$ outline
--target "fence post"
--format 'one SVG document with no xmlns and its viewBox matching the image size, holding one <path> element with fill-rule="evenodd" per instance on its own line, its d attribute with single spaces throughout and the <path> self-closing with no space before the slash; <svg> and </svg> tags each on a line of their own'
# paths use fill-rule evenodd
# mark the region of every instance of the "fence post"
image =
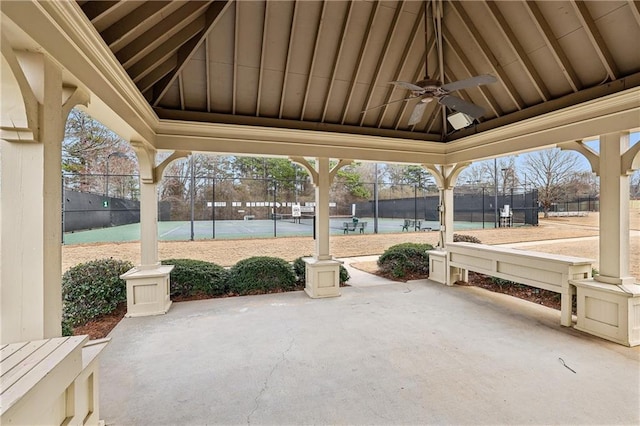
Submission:
<svg viewBox="0 0 640 426">
<path fill-rule="evenodd" d="M 482 192 L 482 226 L 484 230 L 485 228 L 485 188 L 483 185 Z"/>
<path fill-rule="evenodd" d="M 414 231 L 416 230 L 417 224 L 417 191 L 418 185 L 416 182 L 414 185 Z"/>
<path fill-rule="evenodd" d="M 215 209 L 216 205 L 215 192 L 215 174 L 212 178 L 212 239 L 215 239 Z"/>
<path fill-rule="evenodd" d="M 375 170 L 374 193 L 374 233 L 377 234 L 378 232 L 378 212 L 379 214 L 378 207 L 378 189 L 379 191 L 378 184 L 378 163 L 375 163 Z"/>
<path fill-rule="evenodd" d="M 191 180 L 190 191 L 190 208 L 191 212 L 190 219 L 190 240 L 194 242 L 194 205 L 195 199 L 194 201 L 195 189 L 195 167 L 194 158 L 191 154 L 190 161 L 190 171 L 191 177 L 190 182 Z"/>
</svg>

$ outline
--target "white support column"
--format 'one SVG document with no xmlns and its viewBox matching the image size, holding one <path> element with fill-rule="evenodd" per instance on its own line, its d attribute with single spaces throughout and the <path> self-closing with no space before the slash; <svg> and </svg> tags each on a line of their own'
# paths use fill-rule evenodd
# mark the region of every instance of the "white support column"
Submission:
<svg viewBox="0 0 640 426">
<path fill-rule="evenodd" d="M 158 213 L 157 209 L 158 201 L 158 195 L 157 190 L 158 186 L 156 182 L 148 182 L 140 181 L 140 231 L 141 253 L 141 263 L 140 268 L 145 269 L 152 269 L 159 265 L 158 252 L 158 239 L 157 235 Z"/>
<path fill-rule="evenodd" d="M 450 285 L 457 280 L 467 281 L 468 273 L 457 268 L 449 268 L 448 261 L 448 254 L 446 251 L 447 244 L 453 242 L 454 226 L 454 196 L 453 192 L 458 176 L 470 163 L 460 163 L 451 165 L 434 165 L 426 164 L 422 166 L 429 171 L 434 178 L 439 191 L 439 219 L 440 225 L 438 249 L 429 252 L 429 257 L 430 279 L 440 283 Z"/>
<path fill-rule="evenodd" d="M 453 242 L 454 224 L 454 201 L 453 187 L 440 190 L 440 204 L 444 210 L 443 212 L 440 227 L 445 230 L 443 231 L 444 248 L 448 243 Z"/>
<path fill-rule="evenodd" d="M 157 184 L 160 179 L 165 168 L 173 160 L 187 156 L 187 152 L 175 152 L 159 165 L 155 166 L 156 156 L 156 151 L 146 143 L 135 141 L 130 141 L 138 158 L 140 177 L 140 216 L 141 264 L 131 269 L 121 276 L 127 283 L 127 317 L 164 314 L 168 311 L 172 303 L 170 299 L 170 273 L 173 268 L 173 265 L 160 265 L 158 255 L 158 248 L 157 225 L 158 220 L 157 207 L 158 203 Z"/>
<path fill-rule="evenodd" d="M 629 148 L 629 133 L 617 133 L 600 136 L 600 215 L 599 222 L 600 230 L 599 247 L 600 251 L 599 274 L 595 279 L 602 282 L 613 284 L 634 283 L 635 279 L 629 276 L 629 251 L 630 247 L 629 226 L 629 178 L 621 169 L 622 154 Z"/>
<path fill-rule="evenodd" d="M 61 297 L 61 146 L 68 109 L 63 107 L 62 70 L 44 54 L 23 52 L 17 55 L 4 45 L 2 73 L 11 73 L 17 83 L 14 91 L 8 90 L 13 99 L 5 99 L 6 91 L 2 90 L 2 104 L 20 104 L 14 97 L 22 95 L 24 119 L 21 123 L 29 123 L 31 128 L 7 127 L 5 114 L 16 113 L 3 108 L 2 139 L 0 147 L 0 226 L 1 230 L 0 251 L 0 324 L 0 343 L 7 343 L 57 337 L 61 335 L 62 302 Z"/>
<path fill-rule="evenodd" d="M 315 252 L 313 257 L 304 259 L 306 264 L 305 273 L 305 291 L 311 298 L 333 297 L 340 296 L 339 286 L 340 282 L 340 262 L 333 259 L 330 253 L 330 227 L 329 198 L 330 186 L 338 170 L 353 161 L 342 159 L 331 170 L 329 158 L 317 158 L 314 167 L 305 159 L 301 157 L 292 157 L 290 160 L 303 166 L 308 172 L 315 187 L 316 208 L 315 229 L 316 240 L 315 245 Z"/>
<path fill-rule="evenodd" d="M 314 258 L 318 260 L 330 260 L 332 257 L 330 253 L 330 224 L 329 203 L 330 179 L 329 158 L 316 158 L 317 166 L 318 178 L 315 184 L 316 216 L 315 227 L 316 234 Z"/>
<path fill-rule="evenodd" d="M 628 346 L 640 345 L 640 285 L 636 284 L 636 278 L 629 276 L 629 251 L 630 247 L 629 226 L 629 174 L 633 166 L 633 158 L 637 153 L 637 148 L 629 149 L 629 132 L 602 135 L 600 139 L 599 165 L 600 185 L 599 274 L 588 280 L 570 281 L 576 287 L 577 309 L 577 318 L 576 329 Z"/>
</svg>

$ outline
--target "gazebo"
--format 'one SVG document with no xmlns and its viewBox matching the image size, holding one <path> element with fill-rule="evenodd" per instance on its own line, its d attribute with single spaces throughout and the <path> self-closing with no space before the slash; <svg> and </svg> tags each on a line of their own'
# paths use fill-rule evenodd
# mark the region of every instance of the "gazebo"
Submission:
<svg viewBox="0 0 640 426">
<path fill-rule="evenodd" d="M 157 186 L 168 163 L 194 152 L 286 157 L 308 169 L 316 189 L 316 251 L 307 264 L 307 291 L 311 297 L 334 297 L 339 263 L 332 258 L 329 242 L 329 187 L 337 169 L 356 160 L 420 164 L 434 176 L 441 194 L 441 273 L 444 284 L 456 270 L 446 249 L 453 241 L 453 192 L 458 174 L 474 161 L 551 147 L 579 151 L 601 179 L 599 275 L 574 278 L 570 287 L 578 296 L 578 329 L 627 346 L 640 345 L 640 287 L 629 273 L 629 175 L 640 167 L 640 143 L 630 146 L 629 135 L 640 128 L 640 12 L 636 1 L 474 2 L 432 0 L 418 1 L 57 1 L 2 1 L 1 10 L 2 85 L 1 94 L 1 272 L 0 343 L 6 345 L 61 337 L 61 146 L 67 114 L 74 107 L 82 108 L 130 142 L 138 156 L 141 185 L 141 263 L 130 273 L 167 279 L 158 264 L 157 217 Z M 494 83 L 458 85 L 452 83 L 487 75 L 495 77 Z M 599 139 L 599 150 L 591 149 L 584 141 Z M 156 161 L 157 152 L 171 152 L 161 163 Z"/>
</svg>

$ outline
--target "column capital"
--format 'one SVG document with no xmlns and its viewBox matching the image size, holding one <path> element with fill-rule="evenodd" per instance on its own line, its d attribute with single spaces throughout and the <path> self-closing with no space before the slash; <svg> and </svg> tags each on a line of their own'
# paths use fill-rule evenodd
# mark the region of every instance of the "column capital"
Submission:
<svg viewBox="0 0 640 426">
<path fill-rule="evenodd" d="M 319 174 L 325 172 L 319 168 L 319 160 L 317 163 L 315 169 L 312 164 L 307 161 L 304 157 L 289 157 L 290 161 L 300 165 L 308 172 L 311 178 L 313 186 L 317 186 L 319 181 Z M 352 164 L 354 160 L 348 159 L 339 159 L 338 163 L 334 167 L 329 170 L 329 183 L 332 183 L 335 176 L 340 169 L 348 165 Z"/>
<path fill-rule="evenodd" d="M 165 169 L 170 163 L 180 158 L 185 158 L 192 153 L 189 151 L 175 151 L 168 157 L 163 160 L 160 164 L 156 165 L 156 157 L 157 151 L 149 144 L 139 141 L 132 140 L 130 143 L 135 152 L 139 162 L 140 178 L 142 183 L 149 184 L 154 184 L 159 182 L 162 178 Z"/>
<path fill-rule="evenodd" d="M 600 157 L 598 153 L 589 147 L 581 140 L 574 141 L 570 141 L 558 144 L 556 145 L 562 150 L 572 150 L 581 153 L 587 160 L 590 164 L 592 170 L 596 175 L 600 175 Z"/>
<path fill-rule="evenodd" d="M 458 177 L 463 170 L 471 164 L 471 162 L 465 162 L 461 163 L 457 163 L 449 165 L 423 164 L 421 165 L 431 173 L 435 180 L 437 187 L 441 190 L 454 188 Z"/>
</svg>

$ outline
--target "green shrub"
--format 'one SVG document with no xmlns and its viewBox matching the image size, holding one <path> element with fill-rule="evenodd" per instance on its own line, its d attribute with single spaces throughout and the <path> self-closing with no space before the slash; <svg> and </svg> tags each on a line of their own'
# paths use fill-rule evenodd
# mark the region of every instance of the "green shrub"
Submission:
<svg viewBox="0 0 640 426">
<path fill-rule="evenodd" d="M 477 238 L 473 236 L 461 234 L 456 234 L 454 233 L 453 237 L 453 241 L 456 242 L 467 242 L 472 243 L 481 244 L 481 241 Z"/>
<path fill-rule="evenodd" d="M 104 314 L 108 314 L 115 310 L 119 303 L 126 301 L 126 282 L 118 277 L 133 267 L 131 262 L 118 260 L 110 258 L 91 261 L 77 265 L 63 274 L 62 281 L 63 313 L 63 326 L 66 332 L 72 327 L 84 324 L 89 321 Z"/>
<path fill-rule="evenodd" d="M 293 269 L 298 283 L 305 283 L 306 278 L 305 275 L 306 265 L 302 257 L 311 257 L 311 254 L 306 256 L 300 257 L 294 260 L 293 265 Z M 350 279 L 350 275 L 347 270 L 343 265 L 340 265 L 340 284 L 345 284 Z"/>
<path fill-rule="evenodd" d="M 294 273 L 293 268 L 289 263 L 282 259 L 272 257 L 260 256 L 245 259 L 238 262 L 229 270 L 229 290 L 233 293 L 241 295 L 266 293 L 282 291 L 289 291 L 294 289 L 296 284 L 296 277 Z"/>
<path fill-rule="evenodd" d="M 171 296 L 192 296 L 199 295 L 218 296 L 228 293 L 228 271 L 221 266 L 214 263 L 199 260 L 189 259 L 168 259 L 162 261 L 162 264 L 175 265 L 170 275 L 170 292 Z"/>
<path fill-rule="evenodd" d="M 299 258 L 295 259 L 293 263 L 293 267 L 294 273 L 296 277 L 296 281 L 299 283 L 304 283 L 306 279 L 306 264 L 303 259 L 305 257 L 311 257 L 311 255 L 306 255 L 308 256 L 297 257 Z"/>
<path fill-rule="evenodd" d="M 340 284 L 346 284 L 346 282 L 350 279 L 350 275 L 346 268 L 342 265 L 340 265 L 340 274 L 339 272 L 340 278 Z"/>
<path fill-rule="evenodd" d="M 73 334 L 73 328 L 71 325 L 69 320 L 63 320 L 62 323 L 62 336 L 72 336 Z"/>
<path fill-rule="evenodd" d="M 429 264 L 427 250 L 432 250 L 433 246 L 429 244 L 411 243 L 402 243 L 391 247 L 384 252 L 379 258 L 377 263 L 381 272 L 386 275 L 390 275 L 396 278 L 403 278 L 408 275 L 428 275 L 429 269 Z"/>
</svg>

